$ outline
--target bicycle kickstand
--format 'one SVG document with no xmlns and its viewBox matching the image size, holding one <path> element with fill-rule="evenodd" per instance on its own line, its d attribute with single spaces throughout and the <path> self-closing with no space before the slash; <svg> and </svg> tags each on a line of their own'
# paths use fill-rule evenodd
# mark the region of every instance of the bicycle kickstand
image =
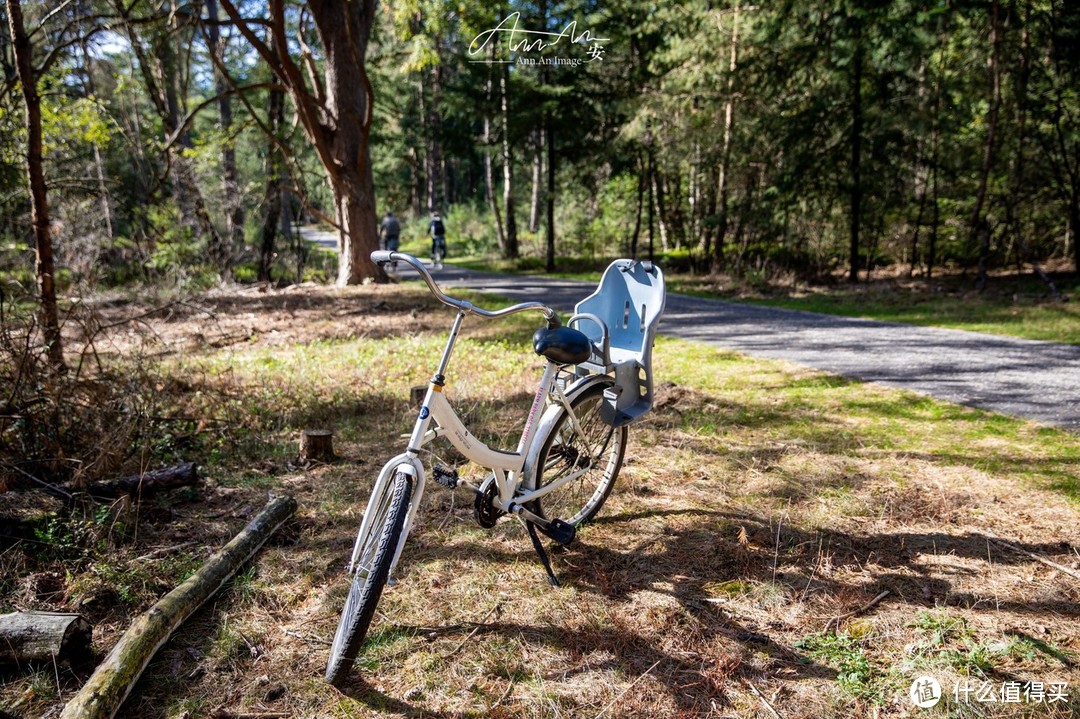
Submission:
<svg viewBox="0 0 1080 719">
<path fill-rule="evenodd" d="M 546 551 L 538 537 L 536 527 L 532 521 L 526 520 L 522 520 L 525 524 L 534 548 L 547 573 L 549 583 L 555 587 L 559 587 L 560 583 L 553 571 L 549 558 Z"/>
</svg>

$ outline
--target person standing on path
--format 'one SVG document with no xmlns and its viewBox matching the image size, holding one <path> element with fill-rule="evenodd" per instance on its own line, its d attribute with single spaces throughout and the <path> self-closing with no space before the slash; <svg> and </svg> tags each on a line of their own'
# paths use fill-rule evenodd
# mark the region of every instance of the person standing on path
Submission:
<svg viewBox="0 0 1080 719">
<path fill-rule="evenodd" d="M 398 251 L 399 245 L 401 228 L 400 223 L 391 211 L 387 211 L 385 216 L 380 225 L 380 231 L 383 249 L 389 251 Z"/>
<path fill-rule="evenodd" d="M 429 224 L 429 233 L 432 239 L 432 247 L 431 254 L 433 262 L 437 268 L 441 268 L 446 254 L 445 227 L 438 212 L 433 212 L 431 220 Z"/>
</svg>

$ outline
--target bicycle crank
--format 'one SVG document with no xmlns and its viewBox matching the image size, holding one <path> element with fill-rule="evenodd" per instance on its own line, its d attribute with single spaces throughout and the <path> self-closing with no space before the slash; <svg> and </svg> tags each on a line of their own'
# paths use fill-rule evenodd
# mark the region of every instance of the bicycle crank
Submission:
<svg viewBox="0 0 1080 719">
<path fill-rule="evenodd" d="M 500 517 L 507 513 L 494 505 L 494 501 L 498 495 L 497 486 L 493 475 L 489 475 L 482 484 L 480 488 L 476 490 L 476 495 L 474 501 L 474 516 L 477 522 L 481 527 L 488 528 L 494 527 Z"/>
</svg>

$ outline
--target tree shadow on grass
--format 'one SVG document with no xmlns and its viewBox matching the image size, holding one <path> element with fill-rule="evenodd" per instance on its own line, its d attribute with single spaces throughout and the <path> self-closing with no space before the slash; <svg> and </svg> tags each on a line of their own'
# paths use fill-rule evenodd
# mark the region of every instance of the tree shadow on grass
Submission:
<svg viewBox="0 0 1080 719">
<path fill-rule="evenodd" d="M 602 516 L 568 548 L 551 550 L 556 570 L 565 585 L 632 607 L 638 594 L 648 592 L 669 596 L 694 624 L 703 641 L 732 653 L 730 667 L 716 657 L 687 659 L 666 649 L 659 639 L 625 626 L 601 626 L 575 630 L 571 625 L 547 626 L 496 622 L 439 629 L 477 638 L 493 635 L 538 642 L 573 659 L 589 652 L 607 651 L 608 660 L 597 667 L 632 677 L 647 673 L 684 713 L 727 700 L 733 682 L 758 677 L 762 671 L 787 680 L 834 679 L 838 672 L 815 661 L 799 649 L 794 640 L 821 631 L 844 615 L 855 614 L 882 591 L 889 593 L 876 607 L 901 609 L 906 617 L 941 606 L 992 612 L 1003 618 L 1080 617 L 1080 604 L 1065 592 L 1050 592 L 1024 600 L 998 596 L 981 582 L 989 552 L 994 566 L 1007 568 L 1030 564 L 1030 554 L 1053 555 L 1070 549 L 1059 542 L 1009 542 L 1023 552 L 1004 549 L 986 532 L 913 531 L 908 529 L 862 533 L 818 529 L 798 515 L 799 501 L 829 498 L 836 491 L 858 491 L 875 477 L 854 475 L 843 465 L 816 477 L 790 498 L 783 485 L 764 490 L 779 499 L 796 499 L 796 510 L 771 515 L 728 505 L 722 494 L 702 507 L 634 510 L 635 506 L 651 499 L 627 497 L 628 512 Z M 859 430 L 822 419 L 813 409 L 792 404 L 761 413 L 750 406 L 681 390 L 662 404 L 648 424 L 661 432 L 713 414 L 753 417 L 757 428 L 802 428 L 800 449 L 847 458 L 834 433 L 839 427 L 858 440 Z M 471 561 L 494 565 L 535 560 L 523 536 L 520 551 L 503 551 L 473 541 L 449 547 L 426 543 L 410 560 L 421 563 L 468 555 Z M 681 449 L 718 459 L 773 464 L 789 450 L 767 441 L 732 450 L 707 435 L 677 437 Z M 779 593 L 774 605 L 748 613 L 739 601 L 731 601 L 715 588 L 764 587 Z M 980 457 L 947 454 L 925 458 L 930 462 L 977 467 Z M 365 684 L 353 696 L 374 707 L 389 699 Z M 926 421 L 945 422 L 966 419 L 971 410 L 960 409 Z M 805 601 L 802 611 L 785 620 L 786 610 Z M 415 717 L 428 711 L 401 701 Z M 1020 457 L 1001 457 L 1012 467 L 1020 467 Z M 832 571 L 817 571 L 826 555 Z M 947 563 L 926 560 L 931 556 L 952 557 Z M 913 399 L 911 413 L 917 415 L 922 403 Z M 420 632 L 422 628 L 399 625 L 395 629 Z M 894 501 L 902 504 L 911 498 L 898 496 Z M 990 671 L 1011 678 L 1004 669 Z"/>
<path fill-rule="evenodd" d="M 661 685 L 683 713 L 695 714 L 710 706 L 730 707 L 730 680 L 748 674 L 738 656 L 726 655 L 716 660 L 705 658 L 693 652 L 678 653 L 663 651 L 656 641 L 622 626 L 575 628 L 560 626 L 496 622 L 436 628 L 442 636 L 460 635 L 463 641 L 484 641 L 493 636 L 536 644 L 561 652 L 567 658 L 564 666 L 540 676 L 547 681 L 563 681 L 585 673 L 608 671 L 635 678 L 648 676 Z M 835 671 L 774 642 L 762 635 L 745 631 L 733 624 L 722 622 L 726 627 L 719 631 L 735 641 L 754 645 L 755 649 L 783 659 L 795 672 L 794 678 L 836 678 Z M 392 698 L 367 683 L 358 671 L 342 692 L 374 709 L 395 711 L 406 716 L 468 717 L 493 715 L 490 709 L 480 713 L 439 713 Z M 395 624 L 393 632 L 414 635 L 432 632 L 432 628 Z"/>
</svg>

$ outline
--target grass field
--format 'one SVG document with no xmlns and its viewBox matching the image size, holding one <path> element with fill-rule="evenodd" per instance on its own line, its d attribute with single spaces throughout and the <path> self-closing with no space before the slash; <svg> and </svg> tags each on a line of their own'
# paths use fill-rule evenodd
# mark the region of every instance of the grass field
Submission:
<svg viewBox="0 0 1080 719">
<path fill-rule="evenodd" d="M 294 494 L 301 506 L 298 516 L 256 560 L 163 648 L 121 713 L 127 717 L 273 716 L 316 717 L 914 717 L 908 690 L 920 674 L 936 677 L 947 697 L 922 717 L 1080 717 L 1080 483 L 1080 437 L 1063 431 L 682 341 L 661 339 L 656 348 L 657 405 L 631 432 L 627 461 L 610 501 L 571 547 L 551 552 L 563 588 L 549 588 L 521 527 L 509 520 L 484 531 L 471 519 L 471 498 L 431 486 L 393 587 L 386 592 L 353 683 L 342 693 L 322 683 L 327 647 L 343 597 L 342 570 L 372 480 L 383 462 L 400 450 L 413 416 L 407 389 L 429 379 L 451 317 L 415 286 L 212 293 L 134 331 L 124 326 L 108 338 L 118 358 L 169 351 L 154 362 L 159 391 L 174 414 L 154 460 L 197 459 L 210 479 L 199 491 L 87 518 L 83 534 L 42 533 L 39 543 L 0 550 L 4 609 L 81 609 L 97 623 L 96 646 L 105 651 L 131 619 L 241 527 L 269 490 Z M 485 440 L 514 445 L 540 368 L 527 346 L 534 318 L 468 324 L 449 377 L 448 393 Z M 80 676 L 48 667 L 29 675 L 5 674 L 0 709 L 18 715 L 46 715 L 79 686 Z M 1033 704 L 956 700 L 954 687 L 1012 684 L 1067 682 L 1065 700 Z M 333 427 L 340 462 L 306 469 L 294 463 L 297 432 L 304 427 Z M 137 557 L 177 546 L 149 565 Z M 138 311 L 128 306 L 108 308 L 115 316 Z"/>
</svg>

